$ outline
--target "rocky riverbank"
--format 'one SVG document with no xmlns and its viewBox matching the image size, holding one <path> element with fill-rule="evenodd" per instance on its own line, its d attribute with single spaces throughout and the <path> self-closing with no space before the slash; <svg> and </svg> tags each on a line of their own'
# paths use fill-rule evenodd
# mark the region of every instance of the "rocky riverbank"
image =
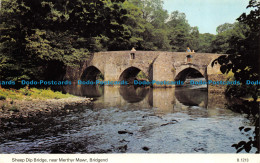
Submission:
<svg viewBox="0 0 260 163">
<path fill-rule="evenodd" d="M 46 115 L 51 114 L 55 112 L 61 111 L 70 112 L 70 106 L 74 106 L 83 105 L 89 104 L 93 99 L 91 98 L 77 97 L 68 97 L 70 98 L 54 99 L 50 99 L 42 100 L 34 99 L 29 101 L 27 100 L 5 100 L 0 101 L 0 122 L 2 120 L 1 119 L 26 118 L 34 117 L 40 115 Z"/>
</svg>

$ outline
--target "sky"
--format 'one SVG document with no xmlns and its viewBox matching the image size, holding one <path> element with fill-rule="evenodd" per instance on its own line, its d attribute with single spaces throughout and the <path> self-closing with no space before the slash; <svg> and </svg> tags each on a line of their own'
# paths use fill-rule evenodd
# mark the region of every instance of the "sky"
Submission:
<svg viewBox="0 0 260 163">
<path fill-rule="evenodd" d="M 216 34 L 216 30 L 217 26 L 218 26 L 225 23 L 234 23 L 239 16 L 243 13 L 246 12 L 248 13 L 249 9 L 246 9 L 247 5 L 249 4 L 249 0 L 163 0 L 164 2 L 164 9 L 165 9 L 170 13 L 173 11 L 179 10 L 178 11 L 186 14 L 186 18 L 191 26 L 197 26 L 199 29 L 200 33 L 207 33 Z"/>
</svg>

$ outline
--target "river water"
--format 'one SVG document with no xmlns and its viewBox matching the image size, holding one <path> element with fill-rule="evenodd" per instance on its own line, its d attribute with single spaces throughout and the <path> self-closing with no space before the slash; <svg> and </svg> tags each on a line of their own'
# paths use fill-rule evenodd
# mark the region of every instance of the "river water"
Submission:
<svg viewBox="0 0 260 163">
<path fill-rule="evenodd" d="M 32 119 L 7 122 L 2 123 L 2 130 L 0 141 L 0 153 L 236 153 L 236 149 L 231 145 L 247 139 L 254 134 L 250 131 L 246 134 L 241 133 L 238 128 L 242 125 L 253 129 L 253 125 L 241 114 L 233 112 L 225 108 L 225 104 L 230 103 L 222 94 L 209 94 L 206 89 L 189 87 L 173 88 L 155 88 L 126 86 L 124 87 L 112 87 L 108 86 L 102 87 L 97 86 L 91 87 L 77 86 L 63 87 L 63 92 L 68 92 L 80 96 L 90 97 L 94 98 L 94 102 L 88 105 L 73 107 L 67 106 L 67 111 L 49 116 L 43 116 Z M 249 151 L 254 153 L 256 149 Z"/>
</svg>

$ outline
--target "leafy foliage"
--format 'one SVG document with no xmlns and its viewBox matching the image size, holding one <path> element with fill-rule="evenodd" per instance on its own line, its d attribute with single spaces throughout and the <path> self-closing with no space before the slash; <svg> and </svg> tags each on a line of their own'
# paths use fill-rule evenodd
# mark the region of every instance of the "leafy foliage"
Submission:
<svg viewBox="0 0 260 163">
<path fill-rule="evenodd" d="M 200 52 L 204 52 L 211 53 L 213 49 L 212 43 L 216 36 L 212 34 L 208 33 L 204 33 L 206 34 L 199 34 L 199 40 L 198 38 L 199 44 L 197 51 Z"/>
<path fill-rule="evenodd" d="M 79 66 L 81 62 L 87 59 L 90 53 L 98 51 L 115 50 L 130 50 L 133 46 L 138 50 L 154 50 L 177 51 L 185 51 L 188 45 L 193 50 L 200 52 L 227 53 L 231 54 L 235 52 L 246 58 L 248 62 L 246 67 L 241 67 L 233 66 L 228 68 L 236 71 L 240 69 L 247 69 L 251 72 L 246 74 L 250 74 L 258 67 L 248 63 L 255 62 L 254 57 L 246 57 L 258 53 L 252 49 L 258 47 L 256 38 L 259 34 L 257 25 L 257 21 L 250 21 L 251 17 L 256 17 L 260 12 L 256 10 L 247 15 L 243 14 L 239 19 L 239 23 L 231 24 L 226 23 L 217 28 L 218 33 L 217 37 L 211 34 L 200 34 L 198 27 L 191 27 L 188 22 L 185 14 L 178 11 L 174 11 L 170 13 L 163 9 L 163 0 L 76 0 L 72 1 L 68 0 L 36 0 L 32 1 L 28 0 L 3 0 L 1 3 L 1 20 L 0 29 L 1 33 L 0 46 L 0 80 L 13 80 L 17 81 L 23 79 L 50 79 L 61 78 L 67 66 Z M 237 63 L 240 60 L 239 55 L 227 57 Z M 249 7 L 255 7 L 257 4 L 252 0 Z M 255 42 L 253 46 L 250 42 Z"/>
<path fill-rule="evenodd" d="M 222 56 L 217 59 L 218 62 L 221 66 L 221 72 L 224 74 L 228 74 L 231 70 L 234 74 L 234 78 L 242 83 L 240 86 L 232 86 L 228 88 L 226 92 L 229 96 L 236 97 L 244 97 L 246 96 L 254 98 L 252 102 L 245 101 L 243 104 L 236 104 L 229 106 L 229 109 L 242 113 L 246 114 L 255 126 L 253 133 L 254 133 L 254 137 L 249 137 L 249 141 L 241 141 L 236 144 L 231 145 L 236 148 L 238 153 L 244 150 L 249 153 L 253 147 L 257 149 L 256 153 L 259 153 L 259 102 L 256 101 L 259 95 L 259 85 L 252 85 L 250 86 L 246 84 L 246 80 L 256 81 L 260 79 L 259 72 L 259 68 L 260 40 L 260 28 L 259 24 L 260 20 L 260 2 L 256 0 L 250 0 L 249 3 L 248 8 L 253 8 L 249 14 L 244 13 L 236 20 L 240 21 L 232 26 L 230 24 L 226 24 L 218 28 L 219 33 L 216 38 L 212 43 L 216 45 L 213 50 L 217 52 L 221 51 L 231 54 L 226 56 Z M 250 128 L 246 128 L 243 126 L 239 128 L 241 132 L 245 133 L 250 131 Z"/>
<path fill-rule="evenodd" d="M 121 27 L 125 20 L 124 15 L 127 12 L 122 7 L 122 1 L 112 1 L 80 0 L 72 1 L 64 0 L 58 1 L 50 0 L 52 1 L 38 0 L 33 1 L 25 0 L 3 0 L 1 4 L 1 34 L 0 47 L 1 51 L 0 62 L 0 79 L 5 80 L 11 80 L 48 78 L 56 75 L 52 70 L 55 66 L 59 70 L 64 71 L 65 66 L 76 66 L 87 57 L 90 51 L 97 51 L 103 48 L 102 43 L 108 40 L 111 42 L 116 39 L 120 39 L 120 36 L 125 37 L 124 31 Z M 123 38 L 123 44 L 126 39 Z"/>
<path fill-rule="evenodd" d="M 230 54 L 230 55 L 219 57 L 217 60 L 221 66 L 222 73 L 229 73 L 229 71 L 232 71 L 236 80 L 241 81 L 242 86 L 238 87 L 234 87 L 230 88 L 230 92 L 236 92 L 236 89 L 244 89 L 242 92 L 249 94 L 253 97 L 255 101 L 259 95 L 259 86 L 247 86 L 246 81 L 249 80 L 254 81 L 259 80 L 259 65 L 258 61 L 260 52 L 260 46 L 259 48 L 260 42 L 259 26 L 260 18 L 260 12 L 259 10 L 260 6 L 260 2 L 253 0 L 251 0 L 249 6 L 255 8 L 247 16 L 244 12 L 238 19 L 239 23 L 235 23 L 232 29 L 228 29 L 224 31 L 217 35 L 215 40 L 212 43 L 216 45 L 212 51 L 219 52 L 225 52 Z"/>
</svg>

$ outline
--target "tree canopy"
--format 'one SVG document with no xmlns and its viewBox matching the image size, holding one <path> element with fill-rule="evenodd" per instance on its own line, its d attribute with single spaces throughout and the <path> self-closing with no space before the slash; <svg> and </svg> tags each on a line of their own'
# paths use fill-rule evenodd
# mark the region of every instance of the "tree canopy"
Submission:
<svg viewBox="0 0 260 163">
<path fill-rule="evenodd" d="M 0 44 L 0 80 L 43 79 L 52 79 L 55 75 L 58 72 L 63 72 L 66 66 L 78 66 L 80 62 L 86 59 L 90 53 L 99 51 L 122 50 L 129 50 L 133 47 L 139 50 L 185 51 L 188 46 L 197 52 L 222 53 L 226 53 L 230 54 L 235 52 L 243 55 L 248 61 L 246 65 L 251 65 L 250 69 L 254 70 L 259 67 L 253 66 L 257 52 L 255 50 L 258 46 L 257 37 L 259 34 L 259 26 L 254 19 L 259 15 L 259 10 L 252 10 L 249 15 L 244 14 L 239 18 L 239 22 L 232 24 L 226 23 L 217 27 L 217 35 L 207 33 L 203 34 L 199 33 L 198 27 L 192 27 L 188 22 L 185 14 L 178 11 L 170 13 L 163 8 L 163 0 L 64 0 L 2 0 L 1 5 L 0 17 L 1 21 L 0 28 L 1 35 Z M 249 7 L 256 7 L 257 3 L 252 0 Z M 58 71 L 51 71 L 55 68 Z"/>
</svg>

